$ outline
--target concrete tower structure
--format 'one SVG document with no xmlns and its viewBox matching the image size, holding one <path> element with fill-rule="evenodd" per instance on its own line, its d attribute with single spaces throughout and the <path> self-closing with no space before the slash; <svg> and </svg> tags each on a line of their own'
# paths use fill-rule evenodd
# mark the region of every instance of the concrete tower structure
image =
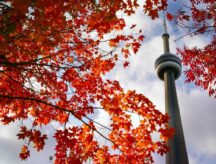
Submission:
<svg viewBox="0 0 216 164">
<path fill-rule="evenodd" d="M 179 78 L 180 77 L 182 68 L 181 61 L 176 55 L 170 53 L 169 44 L 169 35 L 167 31 L 167 28 L 166 21 L 164 18 L 164 34 L 162 35 L 163 41 L 164 50 L 164 54 L 162 55 L 156 60 L 155 65 L 156 70 L 158 78 L 164 81 L 165 87 L 165 106 L 166 114 L 167 112 L 170 117 L 169 124 L 170 127 L 174 127 L 175 129 L 175 133 L 174 138 L 169 140 L 168 145 L 170 147 L 170 151 L 166 156 L 166 164 L 189 164 L 188 159 L 184 136 L 183 131 L 180 114 L 177 96 L 175 84 L 175 80 Z"/>
</svg>

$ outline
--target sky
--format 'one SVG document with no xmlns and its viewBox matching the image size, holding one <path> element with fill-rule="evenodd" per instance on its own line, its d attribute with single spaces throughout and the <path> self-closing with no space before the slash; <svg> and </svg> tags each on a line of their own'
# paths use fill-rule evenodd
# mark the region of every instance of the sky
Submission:
<svg viewBox="0 0 216 164">
<path fill-rule="evenodd" d="M 163 81 L 161 81 L 157 78 L 154 66 L 155 61 L 163 52 L 163 45 L 161 36 L 163 31 L 162 26 L 162 20 L 158 19 L 153 22 L 139 10 L 134 16 L 126 19 L 127 24 L 137 24 L 136 29 L 143 29 L 143 33 L 146 37 L 137 55 L 133 55 L 128 59 L 130 63 L 128 67 L 124 69 L 121 62 L 106 77 L 114 80 L 118 80 L 123 88 L 126 90 L 136 90 L 136 92 L 141 93 L 148 97 L 156 106 L 156 108 L 164 113 L 165 108 L 164 97 L 164 88 Z M 215 164 L 216 158 L 216 100 L 208 96 L 207 92 L 191 84 L 186 84 L 184 81 L 185 78 L 183 74 L 176 82 L 177 91 L 181 116 L 189 160 L 190 164 Z M 22 162 L 18 157 L 22 142 L 18 141 L 16 135 L 19 129 L 18 121 L 17 123 L 7 126 L 0 126 L 0 164 L 39 164 L 37 163 L 49 164 L 49 156 L 54 154 L 54 140 L 49 139 L 43 151 L 39 153 L 33 150 L 32 150 L 30 158 L 26 161 Z M 200 37 L 185 37 L 175 42 L 174 40 L 182 35 L 181 30 L 176 30 L 177 27 L 175 27 L 168 22 L 168 30 L 170 34 L 170 48 L 172 53 L 176 53 L 176 47 L 183 47 L 185 44 L 190 47 L 194 46 L 201 47 L 207 43 L 208 38 Z M 105 113 L 101 112 L 94 118 L 99 122 L 107 125 L 109 121 Z M 164 158 L 154 154 L 155 164 L 164 164 Z M 50 124 L 46 131 L 51 135 L 55 131 Z"/>
</svg>

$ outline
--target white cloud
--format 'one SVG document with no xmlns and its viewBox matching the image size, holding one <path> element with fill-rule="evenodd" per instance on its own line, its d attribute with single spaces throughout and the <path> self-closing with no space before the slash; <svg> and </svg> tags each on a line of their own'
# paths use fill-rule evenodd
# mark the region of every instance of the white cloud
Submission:
<svg viewBox="0 0 216 164">
<path fill-rule="evenodd" d="M 190 93 L 179 92 L 179 100 L 181 109 L 183 124 L 185 128 L 185 133 L 187 144 L 191 146 L 192 147 L 188 150 L 192 149 L 192 151 L 197 153 L 204 154 L 211 156 L 216 156 L 216 147 L 215 149 L 216 141 L 215 139 L 216 135 L 216 126 L 215 128 L 216 121 L 216 117 L 214 117 L 216 114 L 216 101 L 208 97 L 207 93 L 198 89 L 194 89 L 189 92 Z"/>
</svg>

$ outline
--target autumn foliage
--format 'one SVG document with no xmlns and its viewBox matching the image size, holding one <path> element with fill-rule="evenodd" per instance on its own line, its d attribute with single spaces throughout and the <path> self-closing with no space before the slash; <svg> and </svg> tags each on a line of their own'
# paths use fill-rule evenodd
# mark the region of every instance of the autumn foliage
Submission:
<svg viewBox="0 0 216 164">
<path fill-rule="evenodd" d="M 124 19 L 116 15 L 120 11 L 129 16 L 134 14 L 139 5 L 137 1 L 112 0 L 108 1 L 102 0 L 97 1 L 91 0 L 66 0 L 62 1 L 56 0 L 6 0 L 0 2 L 0 120 L 2 124 L 6 125 L 18 120 L 31 120 L 29 124 L 20 126 L 20 131 L 17 135 L 18 139 L 26 141 L 21 149 L 20 158 L 25 159 L 30 156 L 30 144 L 38 151 L 43 150 L 47 138 L 54 137 L 56 141 L 54 163 L 81 163 L 90 159 L 95 163 L 153 163 L 152 153 L 157 153 L 162 155 L 168 151 L 166 144 L 167 139 L 173 135 L 174 130 L 168 127 L 168 116 L 159 112 L 148 98 L 133 91 L 124 91 L 117 81 L 108 80 L 105 75 L 114 68 L 117 62 L 121 61 L 124 68 L 129 65 L 127 58 L 132 54 L 137 53 L 144 38 L 141 31 L 136 36 L 122 33 L 126 25 Z M 202 49 L 195 47 L 191 49 L 186 47 L 178 52 L 182 55 L 184 64 L 190 68 L 185 72 L 189 82 L 193 81 L 198 85 L 209 90 L 209 95 L 215 95 L 216 60 L 215 53 L 215 10 L 214 0 L 191 0 L 191 6 L 180 10 L 176 16 L 172 13 L 167 13 L 168 20 L 175 20 L 181 25 L 191 24 L 187 28 L 190 34 L 200 35 L 212 32 L 209 44 Z M 144 13 L 153 19 L 159 17 L 159 12 L 167 8 L 167 0 L 146 0 L 142 5 Z M 108 114 L 110 119 L 110 126 L 103 125 L 95 120 L 92 116 L 102 110 Z M 62 127 L 55 130 L 54 136 L 49 136 L 44 133 L 43 128 L 52 123 L 58 124 Z M 138 126 L 132 126 L 132 113 L 138 115 L 140 118 Z M 104 137 L 108 144 L 97 141 L 96 136 Z M 161 136 L 158 141 L 151 138 L 155 133 Z M 80 122 L 77 125 L 69 122 Z M 106 133 L 101 129 L 106 129 Z M 132 30 L 135 25 L 130 28 Z"/>
<path fill-rule="evenodd" d="M 156 152 L 162 155 L 168 151 L 166 144 L 167 139 L 172 136 L 173 130 L 167 126 L 168 116 L 160 113 L 146 97 L 133 91 L 124 91 L 117 81 L 111 81 L 104 78 L 105 74 L 114 68 L 117 61 L 122 57 L 124 67 L 128 67 L 127 57 L 137 52 L 144 38 L 141 33 L 137 36 L 129 35 L 124 35 L 119 32 L 124 29 L 125 25 L 124 19 L 117 17 L 116 13 L 121 10 L 128 15 L 134 14 L 135 9 L 139 6 L 136 1 L 123 1 L 119 0 L 113 1 L 97 1 L 91 0 L 81 1 L 67 0 L 63 1 L 55 0 L 7 0 L 0 3 L 1 10 L 0 23 L 0 95 L 0 119 L 2 124 L 6 125 L 18 120 L 31 120 L 31 126 L 21 125 L 17 138 L 25 141 L 20 154 L 20 159 L 27 159 L 30 155 L 29 145 L 31 145 L 38 151 L 42 150 L 48 137 L 52 137 L 44 134 L 43 128 L 53 122 L 62 125 L 61 129 L 56 129 L 54 136 L 56 140 L 54 163 L 80 163 L 90 159 L 95 163 L 153 163 L 152 153 Z M 166 8 L 166 1 L 162 0 L 157 2 L 148 0 L 143 7 L 145 13 L 154 19 L 158 16 L 158 12 Z M 108 112 L 110 119 L 110 128 L 95 121 L 91 116 L 101 110 Z M 137 127 L 132 127 L 131 113 L 139 115 L 140 121 Z M 99 143 L 96 139 L 96 135 L 105 138 L 112 148 L 103 143 Z M 154 141 L 151 136 L 158 132 L 161 136 L 160 140 Z M 104 135 L 100 128 L 104 128 L 110 132 Z M 79 125 L 71 125 L 69 121 L 80 122 Z"/>
<path fill-rule="evenodd" d="M 185 73 L 187 79 L 186 82 L 194 82 L 198 86 L 202 87 L 203 89 L 208 91 L 210 96 L 216 97 L 216 52 L 216 34 L 215 36 L 216 28 L 216 7 L 215 0 L 192 0 L 188 2 L 187 6 L 178 11 L 177 15 L 176 20 L 179 26 L 185 29 L 185 36 L 191 35 L 192 36 L 196 35 L 197 36 L 204 36 L 207 38 L 204 47 L 188 47 L 187 45 L 182 49 L 178 49 L 179 54 L 182 56 L 182 61 L 184 65 L 185 65 L 187 69 Z"/>
</svg>

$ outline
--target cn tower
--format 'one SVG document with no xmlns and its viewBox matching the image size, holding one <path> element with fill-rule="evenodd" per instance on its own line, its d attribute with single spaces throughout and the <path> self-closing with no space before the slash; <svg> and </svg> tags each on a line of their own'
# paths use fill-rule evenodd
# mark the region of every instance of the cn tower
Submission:
<svg viewBox="0 0 216 164">
<path fill-rule="evenodd" d="M 167 31 L 167 27 L 165 17 L 163 25 L 164 27 L 164 32 L 162 36 L 163 39 L 164 53 L 156 60 L 155 65 L 157 75 L 163 82 L 164 80 L 165 88 L 165 108 L 166 114 L 167 112 L 170 117 L 169 124 L 169 126 L 174 128 L 175 129 L 175 133 L 173 138 L 168 140 L 168 146 L 170 147 L 170 151 L 169 152 L 166 156 L 166 164 L 188 164 L 188 157 L 186 148 L 181 119 L 179 108 L 178 101 L 175 84 L 175 80 L 176 80 L 180 77 L 182 69 L 181 60 L 175 55 L 170 53 L 169 44 L 169 35 Z"/>
</svg>

